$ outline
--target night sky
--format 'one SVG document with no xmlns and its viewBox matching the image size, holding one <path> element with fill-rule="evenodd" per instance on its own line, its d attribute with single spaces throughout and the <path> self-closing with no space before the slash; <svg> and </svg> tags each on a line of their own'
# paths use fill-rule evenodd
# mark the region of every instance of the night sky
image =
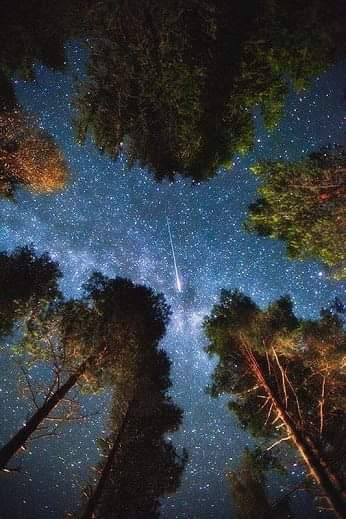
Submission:
<svg viewBox="0 0 346 519">
<path fill-rule="evenodd" d="M 181 488 L 175 495 L 163 500 L 162 518 L 230 518 L 232 505 L 225 482 L 226 468 L 236 465 L 243 448 L 252 442 L 226 409 L 227 399 L 213 400 L 204 393 L 214 364 L 203 353 L 204 341 L 200 327 L 203 318 L 217 299 L 221 287 L 238 288 L 252 296 L 258 304 L 263 305 L 285 293 L 291 294 L 298 316 L 317 316 L 320 308 L 336 296 L 344 298 L 346 283 L 328 281 L 319 263 L 286 261 L 283 244 L 244 233 L 243 224 L 248 204 L 254 200 L 257 181 L 248 171 L 248 166 L 263 157 L 293 159 L 330 142 L 346 144 L 346 64 L 342 63 L 315 80 L 310 91 L 289 96 L 283 121 L 275 132 L 268 134 L 262 127 L 260 117 L 255 115 L 257 130 L 255 151 L 247 156 L 236 160 L 232 172 L 222 170 L 217 177 L 204 184 L 192 186 L 190 181 L 179 179 L 174 183 L 156 183 L 150 173 L 136 168 L 128 172 L 124 159 L 115 162 L 103 156 L 89 143 L 82 147 L 75 143 L 71 126 L 72 110 L 73 74 L 82 70 L 80 49 L 72 46 L 69 51 L 72 72 L 60 75 L 38 67 L 36 81 L 28 84 L 17 82 L 17 94 L 22 104 L 37 115 L 42 126 L 54 136 L 63 150 L 70 165 L 71 177 L 68 187 L 57 195 L 34 195 L 25 191 L 18 191 L 16 205 L 0 200 L 1 227 L 0 248 L 9 250 L 32 242 L 38 252 L 48 251 L 59 263 L 64 275 L 61 286 L 66 296 L 79 297 L 82 284 L 93 270 L 98 270 L 109 276 L 125 276 L 164 293 L 174 312 L 164 344 L 172 360 L 173 397 L 185 411 L 183 427 L 172 438 L 179 451 L 185 446 L 190 457 Z M 107 393 L 83 399 L 86 411 L 94 415 L 86 423 L 66 426 L 60 440 L 50 439 L 32 445 L 21 459 L 22 473 L 6 476 L 0 490 L 0 498 L 4 508 L 3 519 L 62 518 L 65 511 L 77 510 L 81 488 L 88 480 L 91 466 L 98 458 L 96 440 L 105 429 L 104 420 L 110 398 Z M 22 423 L 26 416 L 25 404 L 16 393 L 16 369 L 13 361 L 3 354 L 0 412 L 3 418 L 1 440 L 7 440 Z M 176 289 L 173 263 L 165 217 L 170 219 L 179 270 L 183 285 L 181 294 Z M 300 476 L 301 469 L 291 462 L 292 478 Z M 304 517 L 308 504 L 304 503 L 297 517 Z"/>
</svg>

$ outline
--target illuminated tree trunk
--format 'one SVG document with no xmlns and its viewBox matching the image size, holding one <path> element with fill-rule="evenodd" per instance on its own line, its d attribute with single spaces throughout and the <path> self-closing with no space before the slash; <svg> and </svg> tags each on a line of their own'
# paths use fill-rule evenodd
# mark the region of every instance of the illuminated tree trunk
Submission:
<svg viewBox="0 0 346 519">
<path fill-rule="evenodd" d="M 89 365 L 95 360 L 95 356 L 91 356 L 80 365 L 76 372 L 72 374 L 64 384 L 51 396 L 47 400 L 33 415 L 26 423 L 0 450 L 0 470 L 4 469 L 9 461 L 16 453 L 20 449 L 24 447 L 26 442 L 48 416 L 51 411 L 58 405 L 68 392 L 76 383 L 81 376 L 86 370 Z"/>
<path fill-rule="evenodd" d="M 243 344 L 243 353 L 250 370 L 260 386 L 270 400 L 277 415 L 285 426 L 288 436 L 303 459 L 308 469 L 310 474 L 319 485 L 338 519 L 344 519 L 346 514 L 346 498 L 345 491 L 338 477 L 321 454 L 317 446 L 311 438 L 300 431 L 295 423 L 288 414 L 284 406 L 267 380 L 252 351 L 248 346 Z"/>
<path fill-rule="evenodd" d="M 84 513 L 80 519 L 93 519 L 95 516 L 96 507 L 98 506 L 101 497 L 107 480 L 109 476 L 115 456 L 119 446 L 120 441 L 126 426 L 130 412 L 132 406 L 135 398 L 132 398 L 121 424 L 121 426 L 117 433 L 113 443 L 113 445 L 108 454 L 106 462 L 103 467 L 100 478 L 92 495 L 89 499 Z"/>
</svg>

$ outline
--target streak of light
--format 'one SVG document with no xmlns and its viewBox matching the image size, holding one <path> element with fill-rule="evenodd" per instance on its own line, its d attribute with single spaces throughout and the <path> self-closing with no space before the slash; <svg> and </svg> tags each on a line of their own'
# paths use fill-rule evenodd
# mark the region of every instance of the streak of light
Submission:
<svg viewBox="0 0 346 519">
<path fill-rule="evenodd" d="M 182 284 L 179 275 L 176 258 L 174 246 L 172 236 L 169 218 L 168 219 L 168 215 L 166 218 L 169 236 L 171 247 L 173 259 L 175 273 L 176 281 L 176 287 L 179 293 L 180 292 L 182 291 Z"/>
</svg>

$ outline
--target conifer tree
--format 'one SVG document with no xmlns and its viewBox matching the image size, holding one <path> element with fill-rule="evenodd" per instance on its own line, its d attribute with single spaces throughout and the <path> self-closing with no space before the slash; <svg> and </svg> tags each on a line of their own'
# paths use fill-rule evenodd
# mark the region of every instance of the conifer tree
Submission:
<svg viewBox="0 0 346 519">
<path fill-rule="evenodd" d="M 59 298 L 58 281 L 61 275 L 58 265 L 50 258 L 48 254 L 37 255 L 31 247 L 16 248 L 13 252 L 0 252 L 0 337 L 10 334 L 16 321 L 20 322 L 24 319 L 30 319 L 40 308 Z"/>
<path fill-rule="evenodd" d="M 153 351 L 137 360 L 115 384 L 110 423 L 111 434 L 103 442 L 104 461 L 100 463 L 100 475 L 94 490 L 92 490 L 82 517 L 83 519 L 100 518 L 155 518 L 160 516 L 160 498 L 177 490 L 186 461 L 186 454 L 179 456 L 171 442 L 164 436 L 169 432 L 177 430 L 181 423 L 182 412 L 166 393 L 170 383 L 169 375 L 170 363 L 164 351 Z"/>
<path fill-rule="evenodd" d="M 250 208 L 246 228 L 259 234 L 282 240 L 286 243 L 288 256 L 292 259 L 315 259 L 321 261 L 335 278 L 342 278 L 346 277 L 346 153 L 342 147 L 322 149 L 297 162 L 270 161 L 261 163 L 251 169 L 264 183 L 258 190 L 259 198 Z"/>
<path fill-rule="evenodd" d="M 13 455 L 22 447 L 54 408 L 60 403 L 68 392 L 79 382 L 85 381 L 92 387 L 99 387 L 110 383 L 127 362 L 127 355 L 131 358 L 140 350 L 149 348 L 153 343 L 157 344 L 164 334 L 169 314 L 169 310 L 161 294 L 155 295 L 151 289 L 140 285 L 134 285 L 131 281 L 121 278 L 109 279 L 99 274 L 94 274 L 86 285 L 85 300 L 62 303 L 58 308 L 53 320 L 55 325 L 56 319 L 60 319 L 57 340 L 60 346 L 60 354 L 64 362 L 68 362 L 65 379 L 53 394 L 48 397 L 25 424 L 0 450 L 0 468 L 4 468 Z M 44 348 L 41 343 L 42 339 L 32 324 L 24 338 L 36 359 L 44 356 Z"/>
<path fill-rule="evenodd" d="M 346 431 L 345 398 L 346 388 L 343 370 L 346 337 L 342 322 L 338 316 L 328 310 L 322 311 L 320 319 L 313 321 L 299 319 L 294 315 L 291 300 L 285 296 L 262 310 L 248 297 L 237 291 L 222 291 L 219 303 L 214 306 L 210 316 L 205 321 L 205 329 L 209 342 L 207 349 L 210 355 L 218 355 L 219 361 L 214 373 L 211 392 L 215 395 L 225 392 L 233 396 L 230 408 L 235 411 L 242 424 L 258 435 L 273 437 L 274 443 L 270 448 L 284 441 L 290 441 L 300 455 L 313 479 L 320 485 L 322 492 L 329 502 L 337 517 L 343 517 L 346 509 L 346 497 L 344 487 L 343 439 Z"/>
<path fill-rule="evenodd" d="M 309 2 L 268 0 L 262 2 L 221 0 L 200 2 L 196 1 L 122 0 L 98 3 L 93 12 L 93 30 L 88 41 L 90 56 L 86 77 L 81 83 L 76 103 L 79 112 L 76 122 L 77 136 L 82 143 L 89 133 L 100 150 L 115 158 L 125 150 L 131 165 L 136 162 L 152 171 L 157 179 L 172 178 L 179 173 L 199 182 L 212 177 L 221 166 L 230 167 L 235 156 L 250 149 L 254 141 L 253 109 L 258 106 L 268 129 L 273 128 L 280 120 L 290 83 L 297 90 L 307 87 L 310 80 L 334 62 L 337 52 L 344 51 L 344 26 L 345 6 L 342 0 L 313 0 Z"/>
<path fill-rule="evenodd" d="M 68 176 L 68 168 L 62 153 L 50 135 L 38 127 L 38 124 L 16 105 L 12 110 L 0 113 L 0 196 L 12 199 L 17 186 L 23 186 L 35 192 L 48 193 L 62 189 L 66 184 Z"/>
</svg>

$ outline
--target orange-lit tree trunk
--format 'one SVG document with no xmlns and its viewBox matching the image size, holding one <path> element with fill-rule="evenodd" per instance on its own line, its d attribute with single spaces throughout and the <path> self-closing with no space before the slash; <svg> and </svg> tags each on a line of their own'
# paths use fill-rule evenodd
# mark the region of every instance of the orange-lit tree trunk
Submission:
<svg viewBox="0 0 346 519">
<path fill-rule="evenodd" d="M 277 416 L 284 425 L 287 435 L 301 456 L 310 474 L 319 485 L 335 514 L 338 519 L 344 519 L 346 515 L 346 493 L 338 477 L 321 454 L 314 441 L 297 427 L 297 425 L 288 414 L 285 407 L 274 391 L 267 379 L 254 354 L 248 346 L 243 341 L 243 354 L 249 368 L 254 377 L 270 401 Z"/>
</svg>

